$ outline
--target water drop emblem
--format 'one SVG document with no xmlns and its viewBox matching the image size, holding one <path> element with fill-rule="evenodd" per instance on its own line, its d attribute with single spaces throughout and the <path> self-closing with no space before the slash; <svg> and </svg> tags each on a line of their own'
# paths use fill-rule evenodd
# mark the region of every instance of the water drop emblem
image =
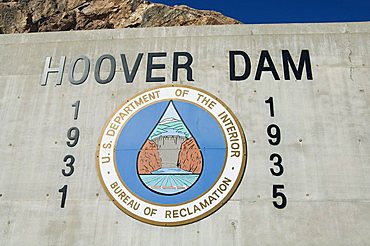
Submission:
<svg viewBox="0 0 370 246">
<path fill-rule="evenodd" d="M 173 195 L 178 194 L 187 190 L 198 180 L 203 168 L 203 160 L 201 151 L 196 141 L 179 114 L 172 100 L 168 104 L 162 116 L 159 121 L 155 126 L 141 148 L 137 160 L 137 167 L 139 176 L 144 185 L 149 189 L 154 192 L 165 195 Z"/>
</svg>

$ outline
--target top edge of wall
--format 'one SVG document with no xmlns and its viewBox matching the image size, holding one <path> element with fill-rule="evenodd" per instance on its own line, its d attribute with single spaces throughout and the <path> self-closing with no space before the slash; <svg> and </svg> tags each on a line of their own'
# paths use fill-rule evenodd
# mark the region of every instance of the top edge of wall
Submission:
<svg viewBox="0 0 370 246">
<path fill-rule="evenodd" d="M 61 42 L 79 40 L 104 40 L 117 39 L 144 38 L 148 37 L 152 38 L 183 37 L 227 36 L 277 35 L 335 34 L 370 33 L 370 22 L 344 22 L 342 23 L 321 23 L 277 24 L 248 24 L 201 26 L 164 27 L 138 28 L 87 30 L 51 32 L 35 33 L 9 34 L 0 34 L 0 44 L 31 43 Z"/>
</svg>

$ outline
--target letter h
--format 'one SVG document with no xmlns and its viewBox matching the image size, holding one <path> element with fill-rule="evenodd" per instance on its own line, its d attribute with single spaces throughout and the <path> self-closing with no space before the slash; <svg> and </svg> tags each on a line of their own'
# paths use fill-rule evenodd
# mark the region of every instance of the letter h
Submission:
<svg viewBox="0 0 370 246">
<path fill-rule="evenodd" d="M 41 80 L 41 86 L 46 86 L 48 78 L 48 74 L 51 73 L 56 73 L 58 74 L 57 79 L 57 85 L 61 85 L 62 84 L 62 80 L 65 64 L 66 57 L 65 56 L 61 56 L 60 60 L 59 67 L 53 68 L 50 67 L 52 57 L 46 57 L 44 68 Z"/>
</svg>

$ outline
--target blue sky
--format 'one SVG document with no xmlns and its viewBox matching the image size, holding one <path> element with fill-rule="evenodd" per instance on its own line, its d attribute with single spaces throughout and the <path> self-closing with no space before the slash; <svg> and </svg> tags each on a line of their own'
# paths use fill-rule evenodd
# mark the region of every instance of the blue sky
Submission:
<svg viewBox="0 0 370 246">
<path fill-rule="evenodd" d="M 312 0 L 308 1 L 296 0 L 263 0 L 251 1 L 223 0 L 186 0 L 182 1 L 178 0 L 152 0 L 152 2 L 163 3 L 169 5 L 179 5 L 183 4 L 198 9 L 203 9 L 214 10 L 247 24 L 264 23 L 319 22 L 336 22 L 359 21 L 370 21 L 370 0 Z"/>
</svg>

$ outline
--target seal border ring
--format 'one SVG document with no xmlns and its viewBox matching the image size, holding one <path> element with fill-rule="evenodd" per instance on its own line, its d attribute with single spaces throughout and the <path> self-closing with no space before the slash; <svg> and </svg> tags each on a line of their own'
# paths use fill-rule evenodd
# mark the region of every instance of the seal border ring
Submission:
<svg viewBox="0 0 370 246">
<path fill-rule="evenodd" d="M 151 88 L 141 91 L 123 102 L 108 118 L 102 128 L 98 141 L 95 158 L 96 158 L 96 166 L 100 182 L 109 198 L 111 199 L 116 206 L 126 214 L 135 219 L 148 224 L 159 226 L 176 226 L 188 224 L 201 220 L 209 216 L 215 212 L 228 202 L 236 191 L 240 184 L 244 175 L 247 165 L 247 140 L 245 134 L 241 125 L 239 121 L 236 116 L 228 106 L 216 96 L 209 92 L 199 88 L 193 86 L 174 84 L 159 86 Z M 181 221 L 169 222 L 162 222 L 145 218 L 131 212 L 122 206 L 112 195 L 108 189 L 103 179 L 100 168 L 99 155 L 101 144 L 102 139 L 105 131 L 108 125 L 114 116 L 126 103 L 139 96 L 145 93 L 156 89 L 167 88 L 170 87 L 175 87 L 186 88 L 201 92 L 208 95 L 214 99 L 224 107 L 232 117 L 235 122 L 237 127 L 240 134 L 241 141 L 242 145 L 242 161 L 240 164 L 241 166 L 237 177 L 230 190 L 226 194 L 221 201 L 220 201 L 213 207 L 209 210 L 201 214 L 190 219 L 186 219 Z"/>
</svg>

